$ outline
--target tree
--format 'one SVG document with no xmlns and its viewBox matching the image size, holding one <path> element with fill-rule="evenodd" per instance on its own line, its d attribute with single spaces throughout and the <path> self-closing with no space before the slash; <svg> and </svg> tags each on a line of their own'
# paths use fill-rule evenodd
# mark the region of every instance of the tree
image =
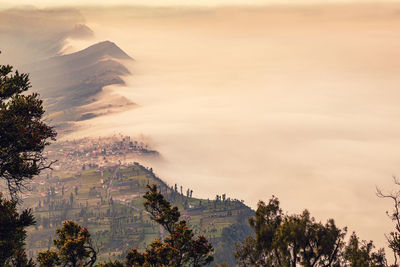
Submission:
<svg viewBox="0 0 400 267">
<path fill-rule="evenodd" d="M 25 184 L 42 170 L 50 167 L 51 163 L 47 163 L 45 158 L 42 153 L 45 146 L 49 144 L 49 140 L 55 140 L 56 132 L 42 120 L 44 113 L 42 102 L 39 98 L 38 94 L 34 93 L 27 95 L 21 94 L 31 87 L 28 74 L 21 74 L 17 71 L 13 74 L 13 68 L 8 65 L 0 65 L 0 170 L 0 178 L 6 182 L 10 195 L 13 200 L 18 200 L 18 193 L 23 189 Z"/>
<path fill-rule="evenodd" d="M 344 250 L 344 258 L 345 264 L 354 267 L 383 267 L 387 266 L 384 250 L 382 248 L 376 252 L 373 251 L 374 247 L 372 240 L 368 242 L 364 241 L 360 241 L 356 234 L 354 232 L 350 238 L 347 245 Z"/>
<path fill-rule="evenodd" d="M 50 267 L 57 266 L 60 262 L 59 263 L 59 258 L 57 252 L 53 250 L 46 250 L 48 251 L 39 252 L 37 258 L 36 258 L 38 263 L 40 267 Z"/>
<path fill-rule="evenodd" d="M 96 261 L 97 253 L 92 245 L 89 231 L 84 226 L 84 228 L 72 221 L 64 221 L 62 228 L 56 229 L 57 239 L 52 240 L 58 251 L 47 250 L 39 253 L 37 259 L 41 267 L 50 266 L 69 266 L 73 267 L 80 266 L 93 266 Z"/>
<path fill-rule="evenodd" d="M 377 196 L 381 198 L 387 198 L 393 200 L 393 208 L 392 212 L 386 212 L 388 216 L 395 224 L 395 230 L 390 233 L 390 235 L 386 235 L 386 237 L 389 247 L 392 251 L 394 256 L 394 266 L 397 266 L 400 255 L 400 191 L 395 192 L 391 193 L 383 193 L 382 189 L 377 188 Z M 400 180 L 393 176 L 394 184 L 396 185 L 400 185 Z"/>
<path fill-rule="evenodd" d="M 73 205 L 73 201 L 74 199 L 72 191 L 70 194 L 70 204 L 71 208 Z"/>
<path fill-rule="evenodd" d="M 309 212 L 306 209 L 302 214 L 298 215 L 285 216 L 284 220 L 276 237 L 276 240 L 279 250 L 286 262 L 289 262 L 292 267 L 299 263 L 303 266 L 338 266 L 339 257 L 339 253 L 344 244 L 343 239 L 346 233 L 346 229 L 340 229 L 336 227 L 333 219 L 328 220 L 325 225 L 315 222 L 315 219 L 311 217 Z"/>
<path fill-rule="evenodd" d="M 45 169 L 50 167 L 51 163 L 47 163 L 45 158 L 42 153 L 45 146 L 49 144 L 49 139 L 54 140 L 56 135 L 55 131 L 42 120 L 44 113 L 42 102 L 37 94 L 22 95 L 26 91 L 31 87 L 28 74 L 20 74 L 17 70 L 14 74 L 12 66 L 6 65 L 0 65 L 0 178 L 4 181 L 7 186 L 11 200 L 6 199 L 0 194 L 0 266 L 33 266 L 33 262 L 27 259 L 25 252 L 24 243 L 26 236 L 26 232 L 25 228 L 35 223 L 34 218 L 30 209 L 25 209 L 18 213 L 17 206 L 19 199 L 19 194 L 24 188 L 27 182 L 35 175 L 39 174 L 41 170 Z"/>
<path fill-rule="evenodd" d="M 222 264 L 225 263 L 229 266 L 235 266 L 236 262 L 234 256 L 235 247 L 235 243 L 245 241 L 246 237 L 252 235 L 252 230 L 248 224 L 244 220 L 237 223 L 233 224 L 227 227 L 222 230 L 221 235 L 220 241 L 218 245 L 215 249 L 215 258 L 214 262 Z"/>
<path fill-rule="evenodd" d="M 267 262 L 272 265 L 281 266 L 282 264 L 280 261 L 278 248 L 274 246 L 274 239 L 278 229 L 283 220 L 283 213 L 279 206 L 279 200 L 273 196 L 269 201 L 268 205 L 261 201 L 258 203 L 258 207 L 255 213 L 254 217 L 250 218 L 249 221 L 250 226 L 255 233 L 255 239 L 251 236 L 247 237 L 243 244 L 238 242 L 235 256 L 239 265 L 245 266 L 246 265 L 252 266 L 266 264 Z"/>
<path fill-rule="evenodd" d="M 4 198 L 0 192 L 0 266 L 29 266 L 33 263 L 27 259 L 24 247 L 25 244 L 26 232 L 25 228 L 34 224 L 35 222 L 31 209 L 24 210 L 20 213 L 17 212 L 17 202 L 14 200 L 8 200 Z"/>
<path fill-rule="evenodd" d="M 182 220 L 179 221 L 180 213 L 177 207 L 171 207 L 171 205 L 157 189 L 156 185 L 151 186 L 147 185 L 148 189 L 144 196 L 145 200 L 144 205 L 152 220 L 161 225 L 169 234 L 164 240 L 157 239 L 150 244 L 143 253 L 134 248 L 130 251 L 126 257 L 126 264 L 129 266 L 171 266 L 175 267 L 188 265 L 196 267 L 206 265 L 213 261 L 213 247 L 204 236 L 199 236 L 195 238 L 192 230 L 186 225 L 186 221 Z"/>
<path fill-rule="evenodd" d="M 297 264 L 308 267 L 315 266 L 339 266 L 340 255 L 340 251 L 344 244 L 343 239 L 347 230 L 337 228 L 333 220 L 329 220 L 325 225 L 314 220 L 306 209 L 301 215 L 284 215 L 279 206 L 279 201 L 276 197 L 272 197 L 267 205 L 260 200 L 257 211 L 253 217 L 249 219 L 249 223 L 255 234 L 255 238 L 249 236 L 244 242 L 237 245 L 235 256 L 240 266 L 297 266 Z"/>
</svg>

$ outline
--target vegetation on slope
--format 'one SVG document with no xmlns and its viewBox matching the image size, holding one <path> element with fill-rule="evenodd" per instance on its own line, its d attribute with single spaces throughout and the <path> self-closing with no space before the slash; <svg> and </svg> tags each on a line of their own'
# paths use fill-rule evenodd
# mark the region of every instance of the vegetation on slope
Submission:
<svg viewBox="0 0 400 267">
<path fill-rule="evenodd" d="M 216 262 L 228 261 L 234 263 L 233 250 L 234 243 L 242 240 L 250 233 L 250 229 L 246 221 L 253 213 L 251 209 L 238 200 L 225 197 L 225 195 L 219 196 L 214 200 L 199 199 L 192 196 L 193 191 L 180 189 L 177 185 L 170 187 L 157 177 L 150 168 L 148 169 L 137 163 L 127 166 L 118 166 L 108 167 L 101 170 L 87 167 L 76 172 L 54 172 L 40 176 L 32 183 L 30 194 L 24 201 L 24 205 L 33 207 L 37 224 L 29 229 L 28 246 L 28 255 L 33 257 L 38 251 L 51 248 L 55 230 L 66 220 L 72 220 L 90 229 L 93 241 L 99 250 L 99 259 L 122 259 L 128 250 L 135 246 L 142 250 L 156 238 L 163 238 L 168 234 L 153 221 L 143 207 L 143 195 L 147 190 L 147 184 L 156 184 L 166 199 L 181 210 L 182 217 L 193 230 L 195 234 L 202 234 L 213 243 L 217 250 Z M 232 229 L 237 233 L 236 237 L 231 235 Z"/>
</svg>

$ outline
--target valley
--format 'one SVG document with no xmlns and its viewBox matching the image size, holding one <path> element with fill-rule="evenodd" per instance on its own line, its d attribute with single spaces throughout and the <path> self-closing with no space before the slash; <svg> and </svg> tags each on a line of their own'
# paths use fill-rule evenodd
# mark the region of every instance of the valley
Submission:
<svg viewBox="0 0 400 267">
<path fill-rule="evenodd" d="M 98 249 L 100 262 L 110 259 L 123 259 L 126 252 L 133 247 L 143 249 L 156 238 L 164 238 L 165 234 L 158 224 L 152 221 L 144 209 L 142 196 L 147 190 L 146 186 L 156 184 L 163 195 L 180 210 L 182 219 L 186 220 L 195 233 L 205 235 L 218 251 L 216 262 L 227 260 L 234 263 L 232 252 L 234 241 L 242 241 L 240 235 L 244 237 L 252 233 L 246 221 L 253 214 L 252 210 L 240 201 L 222 194 L 208 199 L 196 198 L 193 190 L 177 184 L 169 185 L 159 178 L 152 169 L 126 159 L 149 157 L 159 157 L 158 153 L 142 142 L 137 142 L 126 136 L 114 136 L 95 140 L 86 138 L 67 142 L 56 143 L 48 148 L 47 155 L 51 161 L 57 157 L 53 170 L 44 172 L 30 183 L 30 189 L 23 197 L 25 207 L 33 208 L 37 224 L 28 230 L 27 249 L 28 254 L 31 258 L 39 252 L 53 247 L 52 241 L 55 236 L 55 230 L 66 220 L 72 220 L 88 228 L 91 234 L 94 246 Z M 232 236 L 231 229 L 239 233 Z"/>
</svg>

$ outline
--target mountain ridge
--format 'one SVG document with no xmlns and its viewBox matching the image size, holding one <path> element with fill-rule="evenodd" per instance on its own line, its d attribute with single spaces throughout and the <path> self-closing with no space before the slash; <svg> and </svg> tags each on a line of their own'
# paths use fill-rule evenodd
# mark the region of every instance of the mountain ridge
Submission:
<svg viewBox="0 0 400 267">
<path fill-rule="evenodd" d="M 49 59 L 66 60 L 64 59 L 70 60 L 85 59 L 90 56 L 95 57 L 99 59 L 103 56 L 107 55 L 113 58 L 118 59 L 122 59 L 133 60 L 133 58 L 131 57 L 120 48 L 113 42 L 107 40 L 105 41 L 99 42 L 90 46 L 79 51 L 67 54 L 56 56 Z"/>
<path fill-rule="evenodd" d="M 73 122 L 84 120 L 110 113 L 117 112 L 128 107 L 132 107 L 136 104 L 121 96 L 108 96 L 103 87 L 111 85 L 125 85 L 123 77 L 132 73 L 129 70 L 123 63 L 127 61 L 133 61 L 133 59 L 113 42 L 109 41 L 102 41 L 79 51 L 73 53 L 51 57 L 45 60 L 26 66 L 22 71 L 30 73 L 31 80 L 33 87 L 44 98 L 49 117 L 55 122 L 58 129 L 67 129 L 72 127 Z M 98 105 L 92 105 L 97 102 L 101 103 Z"/>
</svg>

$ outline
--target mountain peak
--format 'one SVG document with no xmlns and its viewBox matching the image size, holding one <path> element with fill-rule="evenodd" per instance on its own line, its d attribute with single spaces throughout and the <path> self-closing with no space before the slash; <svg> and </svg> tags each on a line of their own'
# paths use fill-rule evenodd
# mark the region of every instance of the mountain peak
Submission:
<svg viewBox="0 0 400 267">
<path fill-rule="evenodd" d="M 110 56 L 114 58 L 121 59 L 133 59 L 127 54 L 113 42 L 106 40 L 108 41 L 103 41 L 96 44 L 90 46 L 78 52 L 71 54 L 72 55 L 87 56 L 91 55 L 104 56 Z"/>
</svg>

